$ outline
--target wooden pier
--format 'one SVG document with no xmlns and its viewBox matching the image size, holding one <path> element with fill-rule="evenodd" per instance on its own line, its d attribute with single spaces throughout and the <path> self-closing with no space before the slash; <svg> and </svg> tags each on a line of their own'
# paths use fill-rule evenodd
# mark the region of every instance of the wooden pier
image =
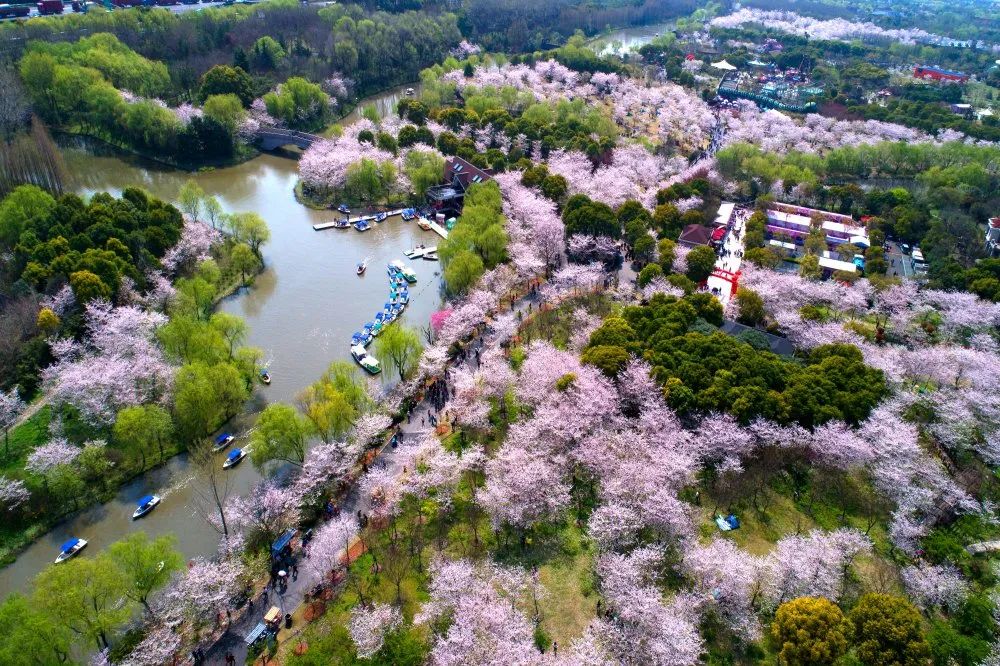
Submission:
<svg viewBox="0 0 1000 666">
<path fill-rule="evenodd" d="M 414 248 L 404 253 L 408 258 L 413 259 L 424 257 L 426 255 L 437 253 L 437 246 L 430 247 Z"/>
<path fill-rule="evenodd" d="M 354 225 L 357 222 L 365 220 L 374 222 L 377 216 L 381 214 L 381 213 L 367 215 L 354 217 L 348 217 L 350 225 Z M 313 225 L 314 230 L 318 231 L 333 228 L 339 223 L 339 220 L 333 220 L 335 221 L 319 223 Z M 386 219 L 401 215 L 404 209 L 398 209 L 391 211 L 385 211 Z"/>
</svg>

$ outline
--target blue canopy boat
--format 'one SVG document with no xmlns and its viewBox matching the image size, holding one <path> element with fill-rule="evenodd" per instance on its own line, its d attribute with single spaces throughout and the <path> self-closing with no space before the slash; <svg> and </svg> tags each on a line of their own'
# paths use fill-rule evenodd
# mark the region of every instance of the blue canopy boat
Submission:
<svg viewBox="0 0 1000 666">
<path fill-rule="evenodd" d="M 235 449 L 228 454 L 227 458 L 223 464 L 223 469 L 229 469 L 239 464 L 246 456 L 249 449 Z"/>
<path fill-rule="evenodd" d="M 217 452 L 222 450 L 229 446 L 234 440 L 234 436 L 227 432 L 223 432 L 214 439 L 213 450 Z"/>
<path fill-rule="evenodd" d="M 161 502 L 161 497 L 154 495 L 145 495 L 138 501 L 138 505 L 131 518 L 137 519 L 149 513 Z"/>
<path fill-rule="evenodd" d="M 71 538 L 60 546 L 60 555 L 54 560 L 57 564 L 69 559 L 77 554 L 85 548 L 89 544 L 86 540 L 78 538 Z"/>
<path fill-rule="evenodd" d="M 372 228 L 372 225 L 370 221 L 362 219 L 358 221 L 354 224 L 355 229 L 361 232 L 366 231 Z"/>
<path fill-rule="evenodd" d="M 341 203 L 338 207 L 337 210 L 342 213 L 349 214 L 350 210 L 349 206 L 345 203 Z"/>
<path fill-rule="evenodd" d="M 375 222 L 380 223 L 386 220 L 388 216 L 386 212 L 380 212 L 382 213 L 378 213 L 375 217 Z"/>
</svg>

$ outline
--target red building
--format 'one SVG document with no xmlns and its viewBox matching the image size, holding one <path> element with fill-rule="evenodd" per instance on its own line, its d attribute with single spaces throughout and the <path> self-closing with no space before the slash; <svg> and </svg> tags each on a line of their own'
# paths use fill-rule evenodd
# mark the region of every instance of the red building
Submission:
<svg viewBox="0 0 1000 666">
<path fill-rule="evenodd" d="M 942 82 L 953 82 L 964 83 L 969 80 L 969 75 L 956 71 L 927 66 L 915 66 L 913 73 L 913 77 L 918 79 L 931 80 Z"/>
</svg>

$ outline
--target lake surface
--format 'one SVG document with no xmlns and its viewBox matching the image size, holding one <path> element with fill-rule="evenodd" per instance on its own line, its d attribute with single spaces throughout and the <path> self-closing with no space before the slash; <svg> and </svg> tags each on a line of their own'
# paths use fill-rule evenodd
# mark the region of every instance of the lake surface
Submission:
<svg viewBox="0 0 1000 666">
<path fill-rule="evenodd" d="M 76 143 L 62 148 L 67 169 L 73 176 L 72 189 L 83 195 L 106 190 L 117 195 L 127 186 L 140 186 L 160 198 L 172 201 L 187 178 L 194 178 L 207 193 L 218 197 L 226 211 L 256 211 L 268 222 L 272 239 L 262 250 L 267 267 L 253 287 L 225 300 L 219 309 L 244 317 L 249 327 L 248 344 L 263 349 L 272 377 L 272 385 L 259 387 L 252 401 L 253 411 L 275 401 L 291 402 L 299 391 L 317 379 L 334 359 L 349 359 L 349 337 L 381 310 L 389 290 L 385 266 L 392 259 L 402 259 L 416 271 L 419 281 L 410 288 L 411 301 L 399 322 L 412 327 L 424 326 L 440 304 L 439 262 L 408 261 L 402 252 L 419 243 L 436 246 L 439 237 L 395 216 L 362 234 L 353 229 L 313 231 L 312 224 L 337 218 L 335 211 L 314 211 L 296 202 L 297 161 L 291 157 L 265 154 L 239 166 L 194 174 L 178 171 L 141 159 L 104 154 Z M 114 541 L 141 529 L 152 536 L 173 533 L 185 557 L 214 554 L 220 536 L 201 518 L 199 495 L 203 490 L 185 456 L 178 456 L 162 467 L 146 474 L 121 489 L 113 501 L 85 510 L 51 531 L 23 552 L 14 563 L 0 571 L 0 595 L 27 590 L 32 579 L 54 559 L 62 542 L 71 537 L 82 537 L 91 543 L 83 556 L 92 556 Z M 248 460 L 228 474 L 231 494 L 246 492 L 261 478 Z M 138 498 L 146 494 L 160 494 L 164 502 L 143 520 L 129 520 Z M 228 427 L 235 433 L 244 433 L 250 417 L 242 416 Z M 356 275 L 356 263 L 370 257 L 368 272 L 360 278 Z M 388 383 L 392 373 L 387 370 L 380 376 Z M 234 446 L 247 441 L 241 435 Z"/>
<path fill-rule="evenodd" d="M 616 54 L 623 55 L 640 48 L 654 39 L 673 29 L 674 23 L 669 22 L 619 29 L 598 36 L 588 41 L 588 46 L 593 49 L 601 56 Z"/>
</svg>

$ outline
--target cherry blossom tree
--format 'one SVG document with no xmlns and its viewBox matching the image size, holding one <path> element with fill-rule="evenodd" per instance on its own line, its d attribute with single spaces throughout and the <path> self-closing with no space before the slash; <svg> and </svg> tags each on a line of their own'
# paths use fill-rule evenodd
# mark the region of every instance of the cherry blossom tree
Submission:
<svg viewBox="0 0 1000 666">
<path fill-rule="evenodd" d="M 88 421 L 95 424 L 108 424 L 122 407 L 155 402 L 166 395 L 173 374 L 155 340 L 155 330 L 167 320 L 164 315 L 134 306 L 112 307 L 109 303 L 95 300 L 88 303 L 84 314 L 86 335 L 82 343 L 63 339 L 51 344 L 56 362 L 44 370 L 42 376 L 56 403 L 67 403 L 77 408 Z"/>
<path fill-rule="evenodd" d="M 22 480 L 16 479 L 9 479 L 0 475 L 0 507 L 7 511 L 12 511 L 27 502 L 30 498 L 30 493 Z"/>
<path fill-rule="evenodd" d="M 921 608 L 928 611 L 934 608 L 944 608 L 953 612 L 960 607 L 969 594 L 969 585 L 957 568 L 950 564 L 940 565 L 933 565 L 920 561 L 918 564 L 905 567 L 900 573 L 907 592 L 911 599 Z"/>
<path fill-rule="evenodd" d="M 56 439 L 38 447 L 30 453 L 25 464 L 25 469 L 30 472 L 44 476 L 59 466 L 72 464 L 80 454 L 81 449 L 71 445 L 64 439 Z"/>
<path fill-rule="evenodd" d="M 489 564 L 474 564 L 466 560 L 453 561 L 436 557 L 430 564 L 431 578 L 428 601 L 414 620 L 418 623 L 429 623 L 446 614 L 454 619 L 445 635 L 437 638 L 432 648 L 429 662 L 437 666 L 508 664 L 525 666 L 538 663 L 539 655 L 534 646 L 533 629 L 527 618 L 517 607 L 517 602 L 529 584 L 522 570 Z"/>
<path fill-rule="evenodd" d="M 205 223 L 189 217 L 185 216 L 180 238 L 178 242 L 168 250 L 161 261 L 165 269 L 172 274 L 176 274 L 183 266 L 191 266 L 210 257 L 211 248 L 222 240 L 222 234 Z"/>
<path fill-rule="evenodd" d="M 167 625 L 161 625 L 149 632 L 121 663 L 125 666 L 160 666 L 164 664 L 173 662 L 176 654 L 180 649 L 182 644 L 182 636 Z"/>
<path fill-rule="evenodd" d="M 187 569 L 179 574 L 157 602 L 161 610 L 158 615 L 168 618 L 176 618 L 185 617 L 199 623 L 216 618 L 218 614 L 229 608 L 231 602 L 242 589 L 246 573 L 244 565 L 236 558 L 213 562 L 200 558 L 196 558 L 188 563 Z"/>
<path fill-rule="evenodd" d="M 303 563 L 303 570 L 312 578 L 319 581 L 323 580 L 332 572 L 346 564 L 346 554 L 351 540 L 358 532 L 358 526 L 354 517 L 349 515 L 341 515 L 326 522 L 315 531 L 308 548 L 308 556 Z"/>
<path fill-rule="evenodd" d="M 4 453 L 5 457 L 9 454 L 8 450 L 9 440 L 9 431 L 15 424 L 19 416 L 25 409 L 26 405 L 20 397 L 18 389 L 15 387 L 7 391 L 0 391 L 0 429 L 2 429 L 4 434 Z"/>
<path fill-rule="evenodd" d="M 597 569 L 602 591 L 609 607 L 613 612 L 611 619 L 599 620 L 595 625 L 596 632 L 611 654 L 623 664 L 652 664 L 660 666 L 679 666 L 697 663 L 702 650 L 702 641 L 696 625 L 698 620 L 697 599 L 680 594 L 672 603 L 664 603 L 654 573 L 662 558 L 661 551 L 649 547 L 637 549 L 628 555 L 610 554 L 602 555 L 598 561 Z"/>
<path fill-rule="evenodd" d="M 558 468 L 540 456 L 520 447 L 504 446 L 495 458 L 486 465 L 487 479 L 485 487 L 478 497 L 478 501 L 489 514 L 495 528 L 507 525 L 526 530 L 539 522 L 556 519 L 569 505 L 569 488 L 560 477 Z"/>
<path fill-rule="evenodd" d="M 364 659 L 372 657 L 382 646 L 385 634 L 402 625 L 402 615 L 399 609 L 385 604 L 376 603 L 368 607 L 359 605 L 352 609 L 348 627 L 350 635 L 357 649 L 358 657 Z"/>
</svg>

